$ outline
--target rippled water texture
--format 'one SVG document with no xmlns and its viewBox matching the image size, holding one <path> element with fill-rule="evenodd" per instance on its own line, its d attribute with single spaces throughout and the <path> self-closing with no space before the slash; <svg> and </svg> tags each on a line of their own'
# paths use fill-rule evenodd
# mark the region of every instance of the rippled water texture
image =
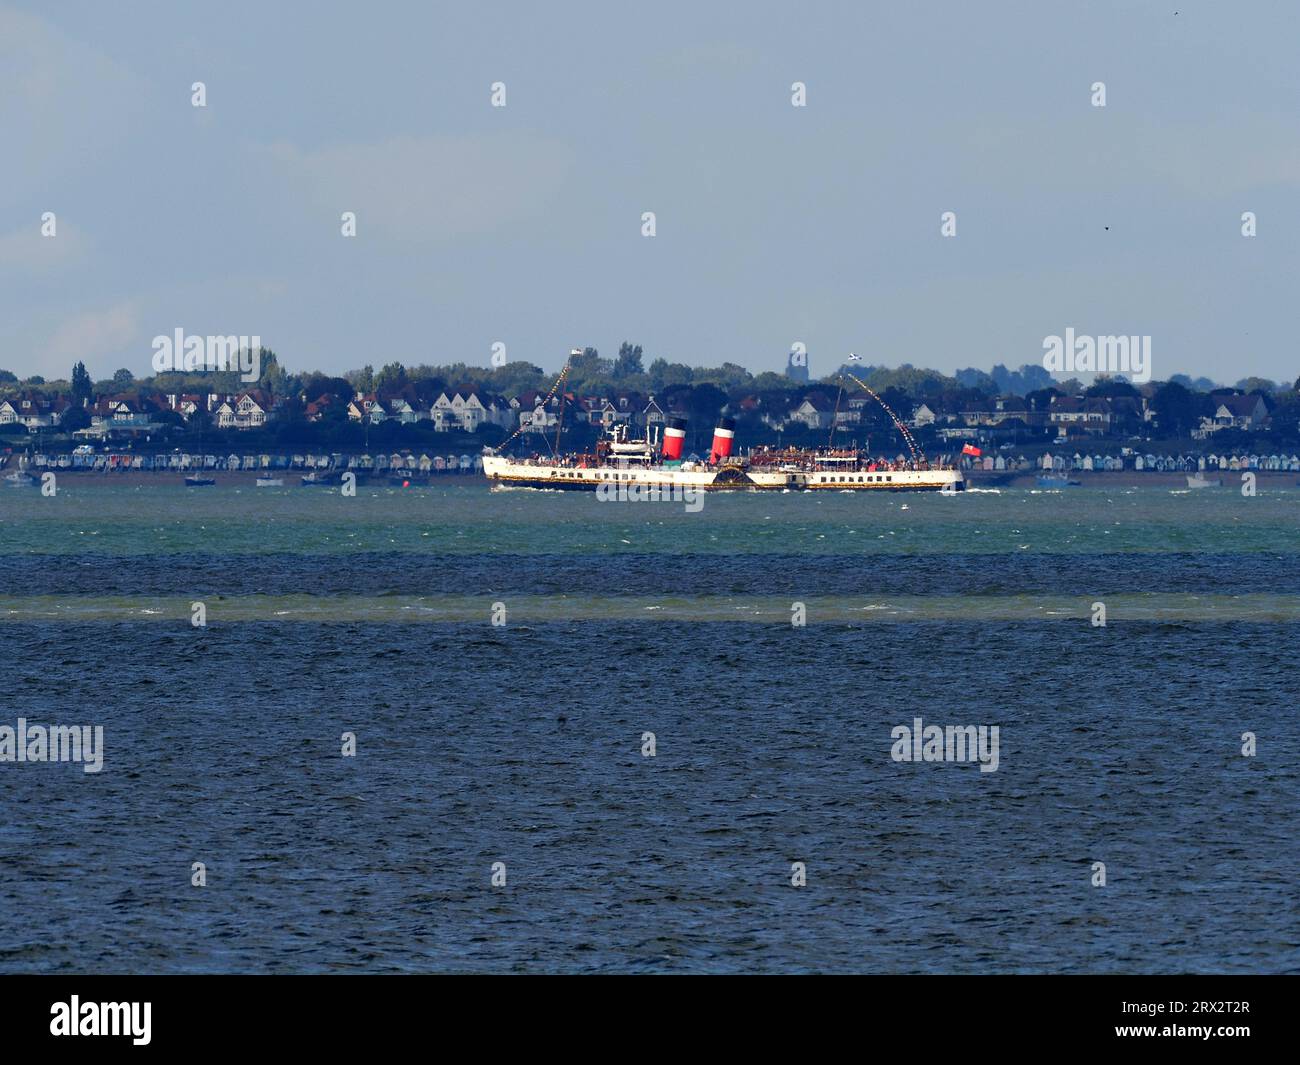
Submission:
<svg viewBox="0 0 1300 1065">
<path fill-rule="evenodd" d="M 1300 635 L 1300 492 L 1137 488 L 978 492 L 959 496 L 709 495 L 700 514 L 666 503 L 600 503 L 592 496 L 451 486 L 423 489 L 197 488 L 62 477 L 53 500 L 31 490 L 0 489 L 0 634 L 6 661 L 5 723 L 103 725 L 105 768 L 0 762 L 0 972 L 524 971 L 1275 972 L 1300 970 L 1300 928 L 1295 655 Z M 999 767 L 893 761 L 891 730 L 914 720 L 1000 727 Z M 207 886 L 191 887 L 192 863 L 206 863 Z M 340 756 L 343 733 L 356 734 L 357 757 Z M 806 863 L 807 886 L 790 886 L 794 862 Z M 1242 757 L 1242 733 L 1256 734 L 1257 755 Z M 192 603 L 203 602 L 207 627 L 191 626 Z M 1093 887 L 1093 863 L 1106 863 L 1106 887 Z M 643 733 L 654 732 L 656 755 L 642 756 Z"/>
</svg>

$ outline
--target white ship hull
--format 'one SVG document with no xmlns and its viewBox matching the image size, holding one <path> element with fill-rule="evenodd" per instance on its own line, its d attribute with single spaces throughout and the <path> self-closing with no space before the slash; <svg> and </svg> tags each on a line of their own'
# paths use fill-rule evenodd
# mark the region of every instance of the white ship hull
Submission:
<svg viewBox="0 0 1300 1065">
<path fill-rule="evenodd" d="M 960 491 L 965 488 L 962 471 L 951 469 L 915 470 L 788 470 L 748 467 L 736 462 L 715 466 L 687 462 L 679 466 L 577 466 L 513 459 L 498 455 L 484 454 L 483 473 L 494 485 L 563 490 L 596 490 L 603 484 L 621 484 L 663 488 L 687 488 L 706 491 L 816 490 L 829 491 Z"/>
</svg>

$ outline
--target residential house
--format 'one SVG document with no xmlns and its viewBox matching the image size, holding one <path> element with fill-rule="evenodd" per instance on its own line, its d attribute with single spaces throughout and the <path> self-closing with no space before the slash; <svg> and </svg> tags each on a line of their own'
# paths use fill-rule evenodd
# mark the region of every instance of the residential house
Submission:
<svg viewBox="0 0 1300 1065">
<path fill-rule="evenodd" d="M 643 427 L 662 426 L 665 420 L 665 413 L 656 401 L 654 396 L 650 395 L 648 401 L 640 413 L 640 422 Z"/>
<path fill-rule="evenodd" d="M 1268 417 L 1268 408 L 1262 396 L 1258 394 L 1249 395 L 1229 395 L 1211 397 L 1215 406 L 1212 416 L 1201 418 L 1201 436 L 1208 435 L 1226 428 L 1233 428 L 1252 431 L 1262 428 Z"/>
<path fill-rule="evenodd" d="M 59 396 L 52 399 L 48 399 L 34 392 L 26 392 L 0 402 L 0 424 L 22 424 L 30 431 L 57 426 L 62 419 L 63 412 L 72 404 L 66 397 Z"/>
<path fill-rule="evenodd" d="M 201 409 L 206 410 L 210 409 L 206 402 L 205 397 L 198 394 L 169 394 L 155 397 L 155 405 L 161 410 L 174 412 L 180 416 L 184 421 L 188 421 L 192 415 Z"/>
<path fill-rule="evenodd" d="M 913 428 L 922 428 L 934 425 L 939 417 L 936 407 L 924 402 L 917 406 L 913 412 L 910 423 Z"/>
<path fill-rule="evenodd" d="M 876 402 L 864 393 L 841 398 L 838 410 L 835 415 L 836 424 L 844 426 L 859 425 L 863 422 L 864 412 Z"/>
<path fill-rule="evenodd" d="M 466 432 L 473 432 L 488 421 L 488 410 L 475 392 L 464 396 L 458 392 L 451 401 L 453 411 L 457 418 L 459 428 Z"/>
<path fill-rule="evenodd" d="M 305 420 L 312 423 L 320 421 L 323 416 L 336 401 L 332 394 L 325 393 L 305 405 L 304 410 Z"/>
<path fill-rule="evenodd" d="M 244 430 L 263 427 L 270 416 L 271 401 L 268 395 L 260 390 L 251 390 L 229 398 L 219 404 L 214 413 L 214 419 L 218 428 Z"/>
<path fill-rule="evenodd" d="M 989 415 L 989 424 L 997 425 L 1007 421 L 1018 420 L 1027 425 L 1031 424 L 1032 413 L 1026 400 L 1022 397 L 1014 395 L 996 397 L 993 403 L 993 407 Z"/>
<path fill-rule="evenodd" d="M 809 429 L 827 428 L 831 425 L 835 410 L 835 403 L 828 397 L 820 393 L 810 393 L 790 413 L 789 420 L 801 423 Z"/>
<path fill-rule="evenodd" d="M 374 393 L 366 394 L 357 393 L 353 400 L 348 404 L 348 417 L 355 421 L 368 421 L 372 424 L 379 424 L 388 417 L 388 413 L 384 405 Z"/>
<path fill-rule="evenodd" d="M 991 411 L 986 400 L 972 400 L 961 403 L 959 411 L 955 415 L 955 419 L 959 424 L 969 428 L 987 426 L 993 423 Z"/>
<path fill-rule="evenodd" d="M 1106 399 L 1054 395 L 1048 411 L 1048 422 L 1056 428 L 1059 437 L 1084 433 L 1095 435 L 1104 435 L 1110 430 L 1113 419 L 1110 401 Z"/>
<path fill-rule="evenodd" d="M 561 400 L 558 394 L 550 397 L 548 402 L 546 394 L 535 390 L 530 390 L 512 399 L 510 405 L 514 410 L 524 433 L 543 433 L 555 427 L 559 418 Z M 570 393 L 564 400 L 566 406 L 574 405 L 575 399 Z"/>
<path fill-rule="evenodd" d="M 119 395 L 114 397 L 103 397 L 90 407 L 92 425 L 99 425 L 109 429 L 125 429 L 142 428 L 152 425 L 151 418 L 138 396 Z"/>
<path fill-rule="evenodd" d="M 591 422 L 605 429 L 618 424 L 630 424 L 635 410 L 627 408 L 627 398 L 625 394 L 622 407 L 615 399 L 602 399 L 591 411 Z"/>
<path fill-rule="evenodd" d="M 433 429 L 438 432 L 446 432 L 453 431 L 458 425 L 458 417 L 450 397 L 445 392 L 440 394 L 431 406 L 429 414 Z"/>
<path fill-rule="evenodd" d="M 510 404 L 505 398 L 499 395 L 493 395 L 484 399 L 489 415 L 489 420 L 503 429 L 512 429 L 515 420 Z"/>
<path fill-rule="evenodd" d="M 411 424 L 429 416 L 429 412 L 421 410 L 404 397 L 396 396 L 386 400 L 388 414 L 390 418 L 402 424 Z"/>
</svg>

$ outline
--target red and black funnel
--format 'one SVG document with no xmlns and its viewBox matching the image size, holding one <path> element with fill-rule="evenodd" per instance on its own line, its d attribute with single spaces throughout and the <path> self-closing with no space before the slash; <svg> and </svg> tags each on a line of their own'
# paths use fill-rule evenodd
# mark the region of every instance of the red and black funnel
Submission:
<svg viewBox="0 0 1300 1065">
<path fill-rule="evenodd" d="M 670 417 L 665 424 L 662 446 L 662 454 L 664 459 L 671 460 L 680 460 L 683 452 L 685 436 L 686 420 L 680 417 Z"/>
<path fill-rule="evenodd" d="M 735 419 L 728 417 L 722 417 L 719 421 L 714 433 L 711 451 L 710 462 L 716 464 L 731 455 L 733 444 L 735 428 Z"/>
</svg>

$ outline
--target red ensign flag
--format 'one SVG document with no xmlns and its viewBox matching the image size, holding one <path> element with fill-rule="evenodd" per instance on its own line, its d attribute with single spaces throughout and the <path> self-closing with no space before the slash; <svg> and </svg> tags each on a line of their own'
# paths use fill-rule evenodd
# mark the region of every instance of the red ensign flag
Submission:
<svg viewBox="0 0 1300 1065">
<path fill-rule="evenodd" d="M 980 457 L 982 453 L 981 449 L 970 444 L 965 444 L 962 449 L 962 454 L 976 457 Z"/>
</svg>

